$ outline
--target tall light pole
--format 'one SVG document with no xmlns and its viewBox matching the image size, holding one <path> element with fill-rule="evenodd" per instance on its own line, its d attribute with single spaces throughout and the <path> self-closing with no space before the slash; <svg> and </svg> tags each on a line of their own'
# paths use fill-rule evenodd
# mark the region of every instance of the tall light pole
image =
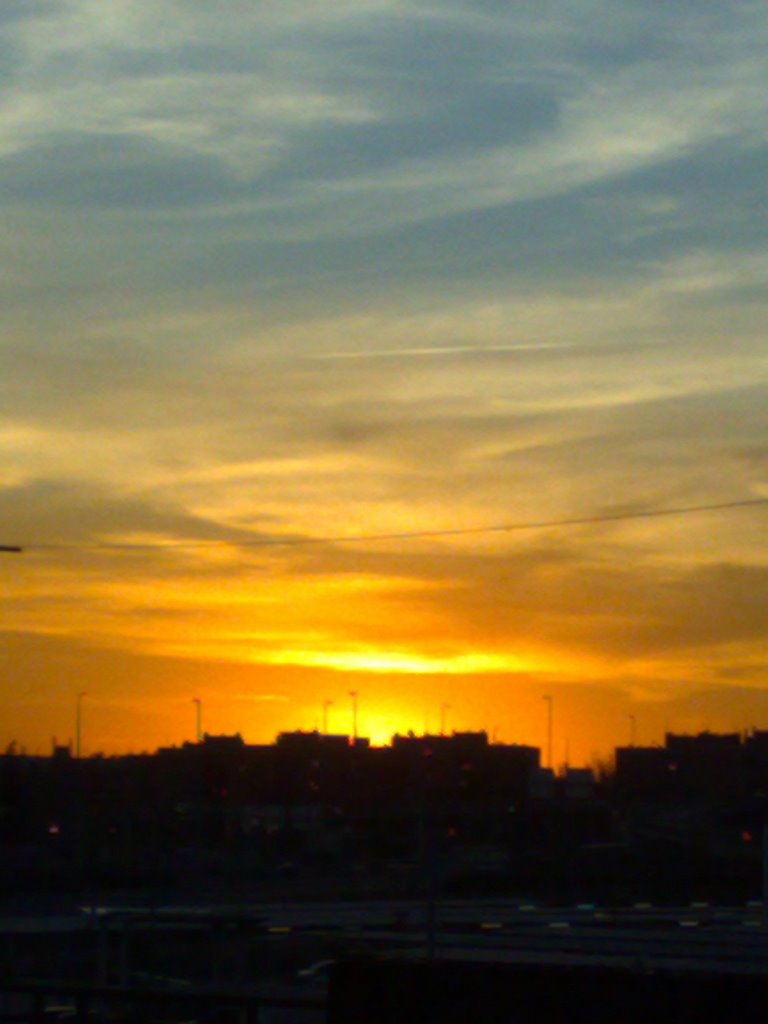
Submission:
<svg viewBox="0 0 768 1024">
<path fill-rule="evenodd" d="M 323 726 L 323 734 L 326 735 L 328 734 L 328 709 L 333 705 L 334 701 L 331 699 L 327 699 L 323 701 L 323 716 L 322 720 Z"/>
<path fill-rule="evenodd" d="M 355 745 L 357 741 L 358 727 L 358 692 L 355 690 L 349 691 L 349 695 L 352 701 L 352 735 L 353 745 Z"/>
<path fill-rule="evenodd" d="M 76 733 L 75 744 L 76 758 L 80 760 L 82 748 L 81 742 L 82 738 L 82 701 L 87 695 L 85 691 L 78 692 L 76 703 Z"/>
<path fill-rule="evenodd" d="M 550 770 L 554 768 L 552 762 L 553 756 L 552 750 L 553 740 L 553 697 L 550 695 L 546 695 L 542 698 L 547 704 L 547 765 Z"/>
<path fill-rule="evenodd" d="M 630 747 L 634 747 L 636 742 L 636 718 L 634 714 L 629 714 L 630 730 Z"/>
<path fill-rule="evenodd" d="M 450 704 L 445 702 L 440 705 L 440 734 L 441 736 L 445 735 L 446 723 L 446 713 L 450 708 Z"/>
<path fill-rule="evenodd" d="M 199 745 L 202 741 L 202 703 L 201 698 L 197 697 L 192 699 L 192 703 L 196 705 L 196 741 Z"/>
</svg>

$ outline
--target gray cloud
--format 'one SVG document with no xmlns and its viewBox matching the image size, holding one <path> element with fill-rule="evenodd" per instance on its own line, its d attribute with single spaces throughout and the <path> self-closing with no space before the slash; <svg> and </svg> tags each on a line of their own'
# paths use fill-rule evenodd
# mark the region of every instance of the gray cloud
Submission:
<svg viewBox="0 0 768 1024">
<path fill-rule="evenodd" d="M 21 203 L 47 206 L 56 205 L 141 208 L 186 206 L 237 198 L 242 189 L 217 159 L 201 155 L 191 158 L 176 147 L 154 140 L 120 136 L 89 134 L 46 139 L 44 143 L 11 155 L 0 166 L 0 180 L 6 205 Z"/>
<path fill-rule="evenodd" d="M 46 210 L 53 204 L 103 211 L 77 227 L 68 245 L 96 251 L 77 252 L 79 273 L 95 276 L 107 261 L 147 292 L 178 281 L 275 289 L 286 295 L 296 279 L 324 280 L 333 302 L 349 301 L 335 274 L 372 288 L 383 279 L 486 280 L 499 287 L 587 273 L 631 278 L 646 260 L 696 245 L 723 248 L 763 242 L 759 220 L 750 215 L 759 186 L 765 123 L 753 96 L 765 19 L 756 5 L 740 5 L 735 17 L 703 7 L 655 8 L 651 19 L 635 5 L 557 3 L 539 17 L 506 8 L 488 21 L 460 5 L 425 13 L 406 4 L 337 18 L 326 5 L 314 5 L 298 33 L 293 10 L 242 9 L 231 25 L 214 24 L 202 8 L 164 4 L 76 35 L 47 21 L 46 35 L 17 46 L 17 54 L 45 52 L 17 95 L 27 117 L 9 119 L 3 195 Z M 144 273 L 124 245 L 130 235 L 144 252 Z M 103 219 L 116 208 L 132 211 L 129 225 Z M 646 150 L 642 138 L 657 125 L 661 145 Z M 590 40 L 605 51 L 626 51 L 626 60 L 590 51 Z M 602 152 L 601 143 L 627 150 L 627 160 Z M 178 212 L 174 219 L 155 220 L 163 210 Z M 662 54 L 649 38 L 667 40 Z M 663 116 L 668 105 L 677 127 Z"/>
<path fill-rule="evenodd" d="M 53 0 L 4 0 L 0 14 L 0 26 L 11 23 L 37 18 L 55 13 L 59 5 Z"/>
<path fill-rule="evenodd" d="M 190 514 L 181 507 L 153 496 L 139 493 L 121 495 L 108 488 L 70 480 L 39 480 L 22 486 L 0 488 L 0 518 L 25 532 L 19 539 L 21 544 L 64 546 L 76 551 L 81 544 L 84 551 L 92 544 L 116 542 L 127 535 L 150 534 L 161 546 L 164 539 L 170 542 L 205 542 L 269 539 L 269 535 L 251 531 L 225 530 L 218 524 Z"/>
<path fill-rule="evenodd" d="M 524 143 L 536 135 L 550 131 L 557 120 L 557 105 L 553 97 L 542 90 L 520 83 L 496 83 L 465 90 L 455 85 L 451 92 L 432 82 L 434 93 L 425 100 L 422 110 L 410 109 L 402 119 L 390 119 L 382 124 L 371 123 L 338 128 L 320 133 L 315 137 L 302 135 L 271 174 L 274 181 L 289 182 L 295 179 L 327 178 L 343 178 L 411 160 L 444 154 L 467 153 L 478 147 Z"/>
</svg>

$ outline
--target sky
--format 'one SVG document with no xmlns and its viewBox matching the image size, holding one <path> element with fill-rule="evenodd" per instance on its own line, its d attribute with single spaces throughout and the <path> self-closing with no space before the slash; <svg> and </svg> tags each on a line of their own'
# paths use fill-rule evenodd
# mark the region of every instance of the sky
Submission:
<svg viewBox="0 0 768 1024">
<path fill-rule="evenodd" d="M 72 738 L 80 692 L 84 753 L 140 751 L 194 739 L 197 697 L 205 730 L 269 743 L 280 730 L 321 728 L 348 733 L 356 698 L 361 733 L 383 743 L 396 731 L 486 729 L 496 740 L 544 745 L 551 696 L 554 763 L 590 763 L 629 741 L 662 743 L 665 731 L 768 729 L 768 505 L 505 531 L 496 528 L 768 499 L 768 253 L 766 237 L 768 10 L 762 0 L 551 0 L 514 4 L 483 0 L 4 0 L 0 20 L 0 543 L 25 545 L 22 555 L 0 555 L 0 740 L 41 754 Z"/>
</svg>

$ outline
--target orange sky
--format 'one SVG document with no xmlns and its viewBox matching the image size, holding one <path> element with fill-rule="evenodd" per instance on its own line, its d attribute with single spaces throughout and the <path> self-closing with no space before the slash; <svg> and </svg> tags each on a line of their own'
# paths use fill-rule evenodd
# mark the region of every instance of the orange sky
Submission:
<svg viewBox="0 0 768 1024">
<path fill-rule="evenodd" d="M 329 731 L 351 732 L 353 690 L 358 692 L 359 732 L 385 744 L 394 732 L 439 730 L 442 714 L 448 730 L 484 730 L 501 741 L 538 744 L 546 761 L 546 695 L 554 699 L 554 761 L 581 764 L 609 756 L 614 745 L 628 742 L 634 717 L 637 742 L 661 742 L 665 730 L 739 730 L 768 724 L 760 647 L 750 637 L 762 622 L 748 570 L 686 562 L 657 562 L 656 548 L 666 532 L 724 531 L 746 528 L 762 514 L 760 507 L 666 519 L 471 537 L 234 548 L 33 549 L 3 561 L 7 622 L 14 628 L 5 634 L 6 692 L 3 743 L 15 739 L 37 753 L 73 736 L 76 693 L 87 691 L 83 711 L 85 752 L 145 750 L 195 737 L 194 697 L 201 697 L 205 731 L 240 732 L 249 742 L 270 742 L 280 730 L 321 728 L 326 700 Z M 632 536 L 641 569 L 616 557 Z"/>
</svg>

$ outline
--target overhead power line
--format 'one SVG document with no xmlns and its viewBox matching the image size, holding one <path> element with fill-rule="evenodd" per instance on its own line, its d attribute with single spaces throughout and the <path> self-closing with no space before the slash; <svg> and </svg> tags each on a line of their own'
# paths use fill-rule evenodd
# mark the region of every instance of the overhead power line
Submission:
<svg viewBox="0 0 768 1024">
<path fill-rule="evenodd" d="M 71 550 L 96 550 L 129 551 L 196 548 L 302 546 L 328 544 L 440 538 L 564 528 L 607 523 L 687 515 L 740 509 L 768 505 L 768 497 L 714 503 L 598 514 L 580 517 L 526 521 L 471 527 L 448 528 L 398 532 L 333 535 L 314 537 L 293 537 L 163 541 L 138 543 L 83 542 L 79 543 L 34 543 L 18 546 L 0 546 L 0 551 Z"/>
</svg>

